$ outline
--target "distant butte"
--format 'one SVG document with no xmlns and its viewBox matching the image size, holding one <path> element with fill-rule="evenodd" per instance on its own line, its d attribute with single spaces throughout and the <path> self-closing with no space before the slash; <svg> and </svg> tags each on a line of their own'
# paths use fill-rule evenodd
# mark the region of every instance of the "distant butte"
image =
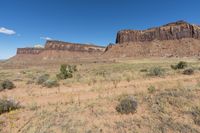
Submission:
<svg viewBox="0 0 200 133">
<path fill-rule="evenodd" d="M 148 57 L 146 58 L 153 57 L 199 57 L 200 55 L 200 26 L 188 23 L 189 22 L 182 21 L 179 21 L 171 23 L 158 27 L 152 28 L 145 30 L 122 30 L 117 33 L 116 41 L 116 45 L 109 45 L 106 49 L 106 51 L 103 56 L 112 58 L 113 57 Z"/>
<path fill-rule="evenodd" d="M 22 54 L 39 54 L 48 50 L 55 50 L 59 51 L 60 50 L 64 51 L 79 52 L 90 52 L 88 53 L 103 52 L 105 48 L 105 47 L 93 45 L 84 44 L 72 43 L 60 41 L 52 40 L 48 40 L 50 41 L 47 41 L 44 48 L 18 48 L 17 51 L 17 55 Z"/>
<path fill-rule="evenodd" d="M 162 26 L 145 30 L 123 30 L 118 32 L 117 34 L 116 43 L 135 42 L 141 42 L 157 40 L 163 41 L 164 40 L 176 40 L 184 38 L 189 38 L 200 39 L 200 27 L 196 25 L 189 24 L 188 22 L 182 21 L 178 21 L 176 22 L 170 23 Z"/>
<path fill-rule="evenodd" d="M 132 57 L 140 57 L 144 58 L 155 57 L 200 57 L 200 26 L 196 25 L 183 21 L 179 21 L 171 23 L 159 27 L 151 28 L 144 30 L 122 30 L 117 33 L 116 44 L 108 45 L 105 49 L 105 47 L 93 45 L 73 43 L 58 41 L 47 41 L 44 48 L 17 48 L 17 55 L 13 57 L 8 60 L 7 64 L 11 63 L 12 64 L 26 64 L 26 63 L 34 65 L 35 64 L 40 64 L 46 62 L 50 63 L 54 63 L 57 61 L 61 62 L 70 60 L 75 61 L 79 61 L 84 59 L 93 60 L 101 60 L 99 59 L 108 60 L 113 58 Z"/>
</svg>

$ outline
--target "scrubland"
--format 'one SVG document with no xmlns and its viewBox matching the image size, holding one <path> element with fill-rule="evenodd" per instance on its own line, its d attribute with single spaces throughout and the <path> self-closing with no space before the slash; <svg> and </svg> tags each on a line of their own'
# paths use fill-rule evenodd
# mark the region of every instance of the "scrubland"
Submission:
<svg viewBox="0 0 200 133">
<path fill-rule="evenodd" d="M 112 62 L 74 63 L 69 65 L 76 65 L 77 70 L 72 73 L 72 77 L 60 80 L 57 75 L 60 73 L 60 63 L 53 67 L 43 66 L 13 69 L 0 68 L 0 79 L 1 85 L 5 80 L 10 81 L 15 85 L 10 89 L 3 88 L 0 92 L 0 111 L 4 109 L 0 114 L 0 132 L 3 133 L 89 133 L 177 133 L 200 133 L 200 61 L 197 59 L 191 59 L 187 58 L 177 59 L 157 58 L 159 59 L 119 59 Z M 121 99 L 132 96 L 137 104 L 132 113 L 121 113 L 118 109 Z M 175 67 L 180 61 L 184 61 L 187 65 L 179 69 Z M 8 108 L 5 110 L 5 104 Z"/>
</svg>

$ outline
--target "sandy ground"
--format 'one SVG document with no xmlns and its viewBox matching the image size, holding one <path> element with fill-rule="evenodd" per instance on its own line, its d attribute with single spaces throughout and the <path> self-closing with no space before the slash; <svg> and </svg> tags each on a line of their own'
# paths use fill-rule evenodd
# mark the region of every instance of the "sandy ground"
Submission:
<svg viewBox="0 0 200 133">
<path fill-rule="evenodd" d="M 26 133 L 46 133 L 44 132 L 53 133 L 76 133 L 84 132 L 89 133 L 98 132 L 111 133 L 109 132 L 124 133 L 136 133 L 141 132 L 154 133 L 171 133 L 188 132 L 200 133 L 200 126 L 194 123 L 193 118 L 190 114 L 185 113 L 193 107 L 193 105 L 184 106 L 178 107 L 166 104 L 166 107 L 169 106 L 165 112 L 160 112 L 156 115 L 146 99 L 148 97 L 153 99 L 168 90 L 175 89 L 190 88 L 195 90 L 191 94 L 196 99 L 187 99 L 185 95 L 180 95 L 180 99 L 186 100 L 186 103 L 195 102 L 194 106 L 198 106 L 200 93 L 198 90 L 198 86 L 200 78 L 200 73 L 196 69 L 194 75 L 184 75 L 179 72 L 175 74 L 169 74 L 159 77 L 148 77 L 143 74 L 134 79 L 126 80 L 120 80 L 116 86 L 110 81 L 104 81 L 98 80 L 94 83 L 74 82 L 66 85 L 66 83 L 61 81 L 60 86 L 52 88 L 47 88 L 34 84 L 28 84 L 24 81 L 14 81 L 16 87 L 12 90 L 7 90 L 0 92 L 0 97 L 7 97 L 12 98 L 19 102 L 22 107 L 20 109 L 6 113 L 0 115 L 0 127 L 2 133 L 15 133 L 19 132 Z M 128 95 L 134 95 L 138 101 L 139 105 L 136 114 L 121 115 L 114 109 L 119 102 L 118 100 L 119 96 Z M 147 89 L 149 86 L 153 86 L 157 89 L 155 94 L 149 94 Z M 169 67 L 168 63 L 164 62 L 164 64 L 161 59 L 158 63 L 165 67 Z M 82 66 L 80 73 L 84 75 L 83 71 L 87 68 L 92 66 Z M 99 68 L 96 70 L 102 70 L 102 64 L 96 64 L 95 68 Z M 17 73 L 22 70 L 15 69 L 12 73 Z M 196 67 L 199 65 L 197 61 L 192 63 Z M 127 61 L 126 63 L 131 63 L 131 61 Z M 128 68 L 123 71 L 130 70 Z M 135 70 L 139 71 L 139 67 Z M 152 63 L 148 61 L 147 64 Z M 104 68 L 113 69 L 109 67 Z M 0 70 L 5 72 L 7 70 Z M 144 61 L 141 63 L 145 63 L 145 59 Z M 143 68 L 146 65 L 142 65 Z M 172 100 L 175 97 L 171 97 Z M 166 123 L 170 121 L 172 123 Z M 124 61 L 121 62 L 123 65 Z"/>
</svg>

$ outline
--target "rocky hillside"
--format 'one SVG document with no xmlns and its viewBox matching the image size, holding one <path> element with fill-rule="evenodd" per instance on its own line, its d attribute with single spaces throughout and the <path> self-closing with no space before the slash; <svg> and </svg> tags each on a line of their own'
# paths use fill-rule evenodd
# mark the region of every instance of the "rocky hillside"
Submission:
<svg viewBox="0 0 200 133">
<path fill-rule="evenodd" d="M 196 25 L 190 24 L 184 21 L 179 21 L 171 23 L 159 27 L 147 29 L 148 30 L 123 30 L 118 32 L 117 34 L 116 43 L 118 44 L 107 46 L 105 54 L 104 52 L 104 56 L 111 57 L 184 57 L 199 56 L 200 54 L 200 26 Z"/>
<path fill-rule="evenodd" d="M 141 42 L 157 40 L 163 41 L 164 40 L 175 40 L 185 38 L 189 38 L 200 39 L 200 26 L 190 24 L 184 21 L 178 21 L 176 22 L 167 24 L 160 27 L 153 28 L 145 30 L 123 30 L 118 32 L 117 34 L 116 43 L 136 42 Z"/>
</svg>

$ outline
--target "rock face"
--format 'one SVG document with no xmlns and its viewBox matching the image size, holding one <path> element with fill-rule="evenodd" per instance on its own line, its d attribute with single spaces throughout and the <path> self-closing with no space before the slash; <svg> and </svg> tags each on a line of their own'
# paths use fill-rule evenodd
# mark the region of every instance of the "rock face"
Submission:
<svg viewBox="0 0 200 133">
<path fill-rule="evenodd" d="M 80 52 L 97 53 L 103 52 L 105 49 L 104 47 L 92 45 L 83 44 L 71 43 L 59 41 L 47 41 L 44 48 L 18 48 L 17 51 L 17 55 L 25 54 L 29 54 L 34 55 L 40 54 L 46 51 L 52 50 L 55 51 L 61 51 Z"/>
<path fill-rule="evenodd" d="M 39 54 L 45 49 L 41 48 L 18 48 L 17 51 L 17 55 L 22 54 L 34 54 L 32 55 L 36 54 Z"/>
<path fill-rule="evenodd" d="M 152 28 L 145 30 L 123 30 L 118 32 L 117 34 L 116 43 L 118 44 L 108 46 L 105 51 L 103 55 L 104 56 L 108 58 L 109 57 L 148 57 L 146 58 L 153 57 L 199 57 L 200 55 L 200 26 L 196 25 L 190 24 L 184 21 L 178 21 L 171 23 L 167 24 L 160 27 Z"/>
<path fill-rule="evenodd" d="M 161 40 L 159 41 L 168 40 L 178 40 L 184 38 L 189 38 L 200 39 L 200 26 L 190 24 L 184 21 L 178 21 L 176 22 L 167 24 L 160 27 L 153 28 L 145 30 L 123 30 L 118 32 L 117 34 L 116 43 L 120 43 L 118 44 L 129 42 L 149 42 L 155 40 Z"/>
<path fill-rule="evenodd" d="M 72 51 L 87 52 L 103 52 L 105 48 L 103 47 L 92 45 L 83 44 L 73 43 L 58 41 L 47 41 L 46 46 L 45 44 L 45 49 L 48 50 L 63 50 Z"/>
</svg>

